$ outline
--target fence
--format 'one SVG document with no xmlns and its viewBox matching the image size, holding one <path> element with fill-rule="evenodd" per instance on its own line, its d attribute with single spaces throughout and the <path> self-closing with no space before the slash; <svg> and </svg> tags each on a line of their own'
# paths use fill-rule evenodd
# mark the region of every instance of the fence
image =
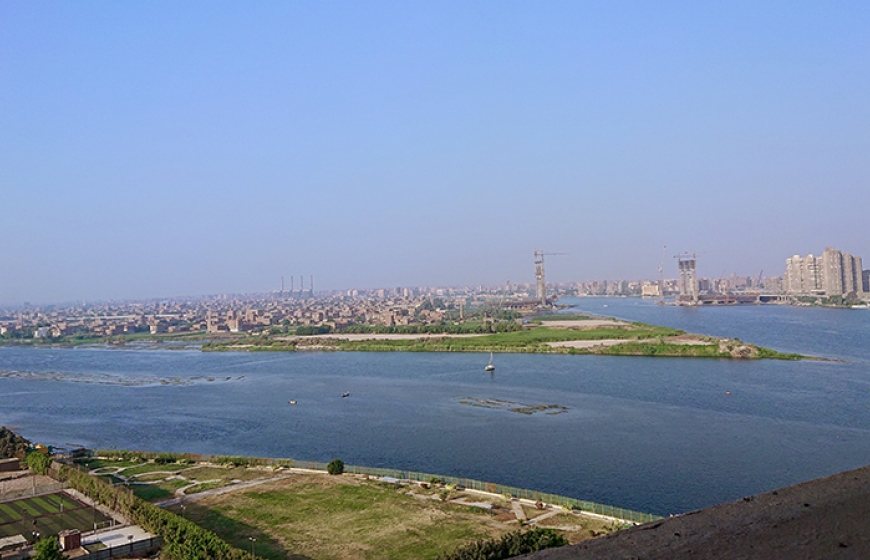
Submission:
<svg viewBox="0 0 870 560">
<path fill-rule="evenodd" d="M 433 479 L 439 479 L 446 484 L 518 498 L 537 500 L 571 509 L 589 512 L 635 523 L 645 523 L 662 518 L 655 515 L 579 499 L 526 489 L 470 479 L 427 473 L 392 469 L 345 465 L 345 472 L 420 482 L 429 482 Z M 140 452 L 122 452 L 139 454 L 144 458 L 153 458 L 162 455 L 170 455 L 195 460 L 221 463 L 227 460 L 239 459 L 240 463 L 252 466 L 286 466 L 325 471 L 328 463 L 285 459 L 229 457 L 192 454 L 164 454 Z M 109 456 L 118 451 L 97 451 L 97 453 Z"/>
<path fill-rule="evenodd" d="M 660 517 L 650 514 L 584 500 L 542 492 L 472 479 L 447 476 L 428 473 L 390 469 L 345 465 L 345 472 L 355 474 L 363 474 L 372 476 L 385 477 L 418 482 L 429 482 L 436 479 L 448 484 L 464 488 L 509 496 L 515 498 L 528 499 L 565 507 L 565 508 L 589 512 L 635 523 L 644 523 L 660 519 Z M 326 470 L 327 463 L 304 461 L 293 461 L 294 467 L 316 470 Z"/>
<path fill-rule="evenodd" d="M 86 555 L 77 557 L 77 560 L 106 560 L 116 558 L 143 557 L 159 550 L 162 545 L 162 539 L 159 537 L 151 537 L 151 538 L 116 546 L 111 546 L 104 549 L 91 552 Z"/>
<path fill-rule="evenodd" d="M 26 498 L 55 493 L 63 490 L 68 486 L 64 483 L 52 483 L 48 484 L 42 483 L 32 486 L 9 489 L 5 488 L 5 483 L 0 483 L 0 503 Z"/>
</svg>

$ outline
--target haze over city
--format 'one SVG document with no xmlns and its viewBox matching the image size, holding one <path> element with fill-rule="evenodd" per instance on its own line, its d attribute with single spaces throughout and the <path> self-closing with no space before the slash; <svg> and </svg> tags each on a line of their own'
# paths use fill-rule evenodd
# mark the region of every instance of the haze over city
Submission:
<svg viewBox="0 0 870 560">
<path fill-rule="evenodd" d="M 870 199 L 866 153 L 870 153 L 870 37 L 868 4 L 731 3 L 717 7 L 677 3 L 346 3 L 4 3 L 0 7 L 0 212 L 6 240 L 0 253 L 0 304 L 277 290 L 281 275 L 314 275 L 319 288 L 533 282 L 532 251 L 538 248 L 569 253 L 547 262 L 552 282 L 601 278 L 655 278 L 666 243 L 666 276 L 676 276 L 672 255 L 685 250 L 698 252 L 700 274 L 782 274 L 787 256 L 821 252 L 827 245 L 870 257 L 866 223 Z"/>
</svg>

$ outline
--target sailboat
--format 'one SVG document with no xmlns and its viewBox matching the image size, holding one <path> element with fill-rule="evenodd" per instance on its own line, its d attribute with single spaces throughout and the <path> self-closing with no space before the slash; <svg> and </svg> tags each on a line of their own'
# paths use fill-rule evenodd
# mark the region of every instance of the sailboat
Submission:
<svg viewBox="0 0 870 560">
<path fill-rule="evenodd" d="M 493 363 L 493 354 L 491 351 L 489 361 L 485 367 L 484 368 L 485 371 L 490 372 L 494 371 L 495 367 Z"/>
</svg>

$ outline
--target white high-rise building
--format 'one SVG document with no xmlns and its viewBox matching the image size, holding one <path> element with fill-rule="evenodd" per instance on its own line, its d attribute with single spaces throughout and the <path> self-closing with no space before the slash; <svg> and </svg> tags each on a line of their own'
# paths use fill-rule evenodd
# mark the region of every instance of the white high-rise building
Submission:
<svg viewBox="0 0 870 560">
<path fill-rule="evenodd" d="M 864 297 L 862 278 L 862 259 L 832 248 L 826 248 L 820 257 L 816 257 L 811 254 L 804 257 L 795 255 L 786 260 L 785 283 L 785 289 L 787 293 L 795 295 L 853 296 Z"/>
</svg>

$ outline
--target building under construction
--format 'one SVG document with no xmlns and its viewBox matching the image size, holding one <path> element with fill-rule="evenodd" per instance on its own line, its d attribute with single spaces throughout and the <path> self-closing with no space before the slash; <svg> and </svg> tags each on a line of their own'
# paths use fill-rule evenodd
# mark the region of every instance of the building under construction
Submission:
<svg viewBox="0 0 870 560">
<path fill-rule="evenodd" d="M 684 253 L 674 257 L 678 260 L 679 279 L 678 283 L 679 293 L 676 302 L 679 305 L 698 305 L 699 301 L 699 289 L 696 271 L 696 256 L 693 254 Z"/>
</svg>

